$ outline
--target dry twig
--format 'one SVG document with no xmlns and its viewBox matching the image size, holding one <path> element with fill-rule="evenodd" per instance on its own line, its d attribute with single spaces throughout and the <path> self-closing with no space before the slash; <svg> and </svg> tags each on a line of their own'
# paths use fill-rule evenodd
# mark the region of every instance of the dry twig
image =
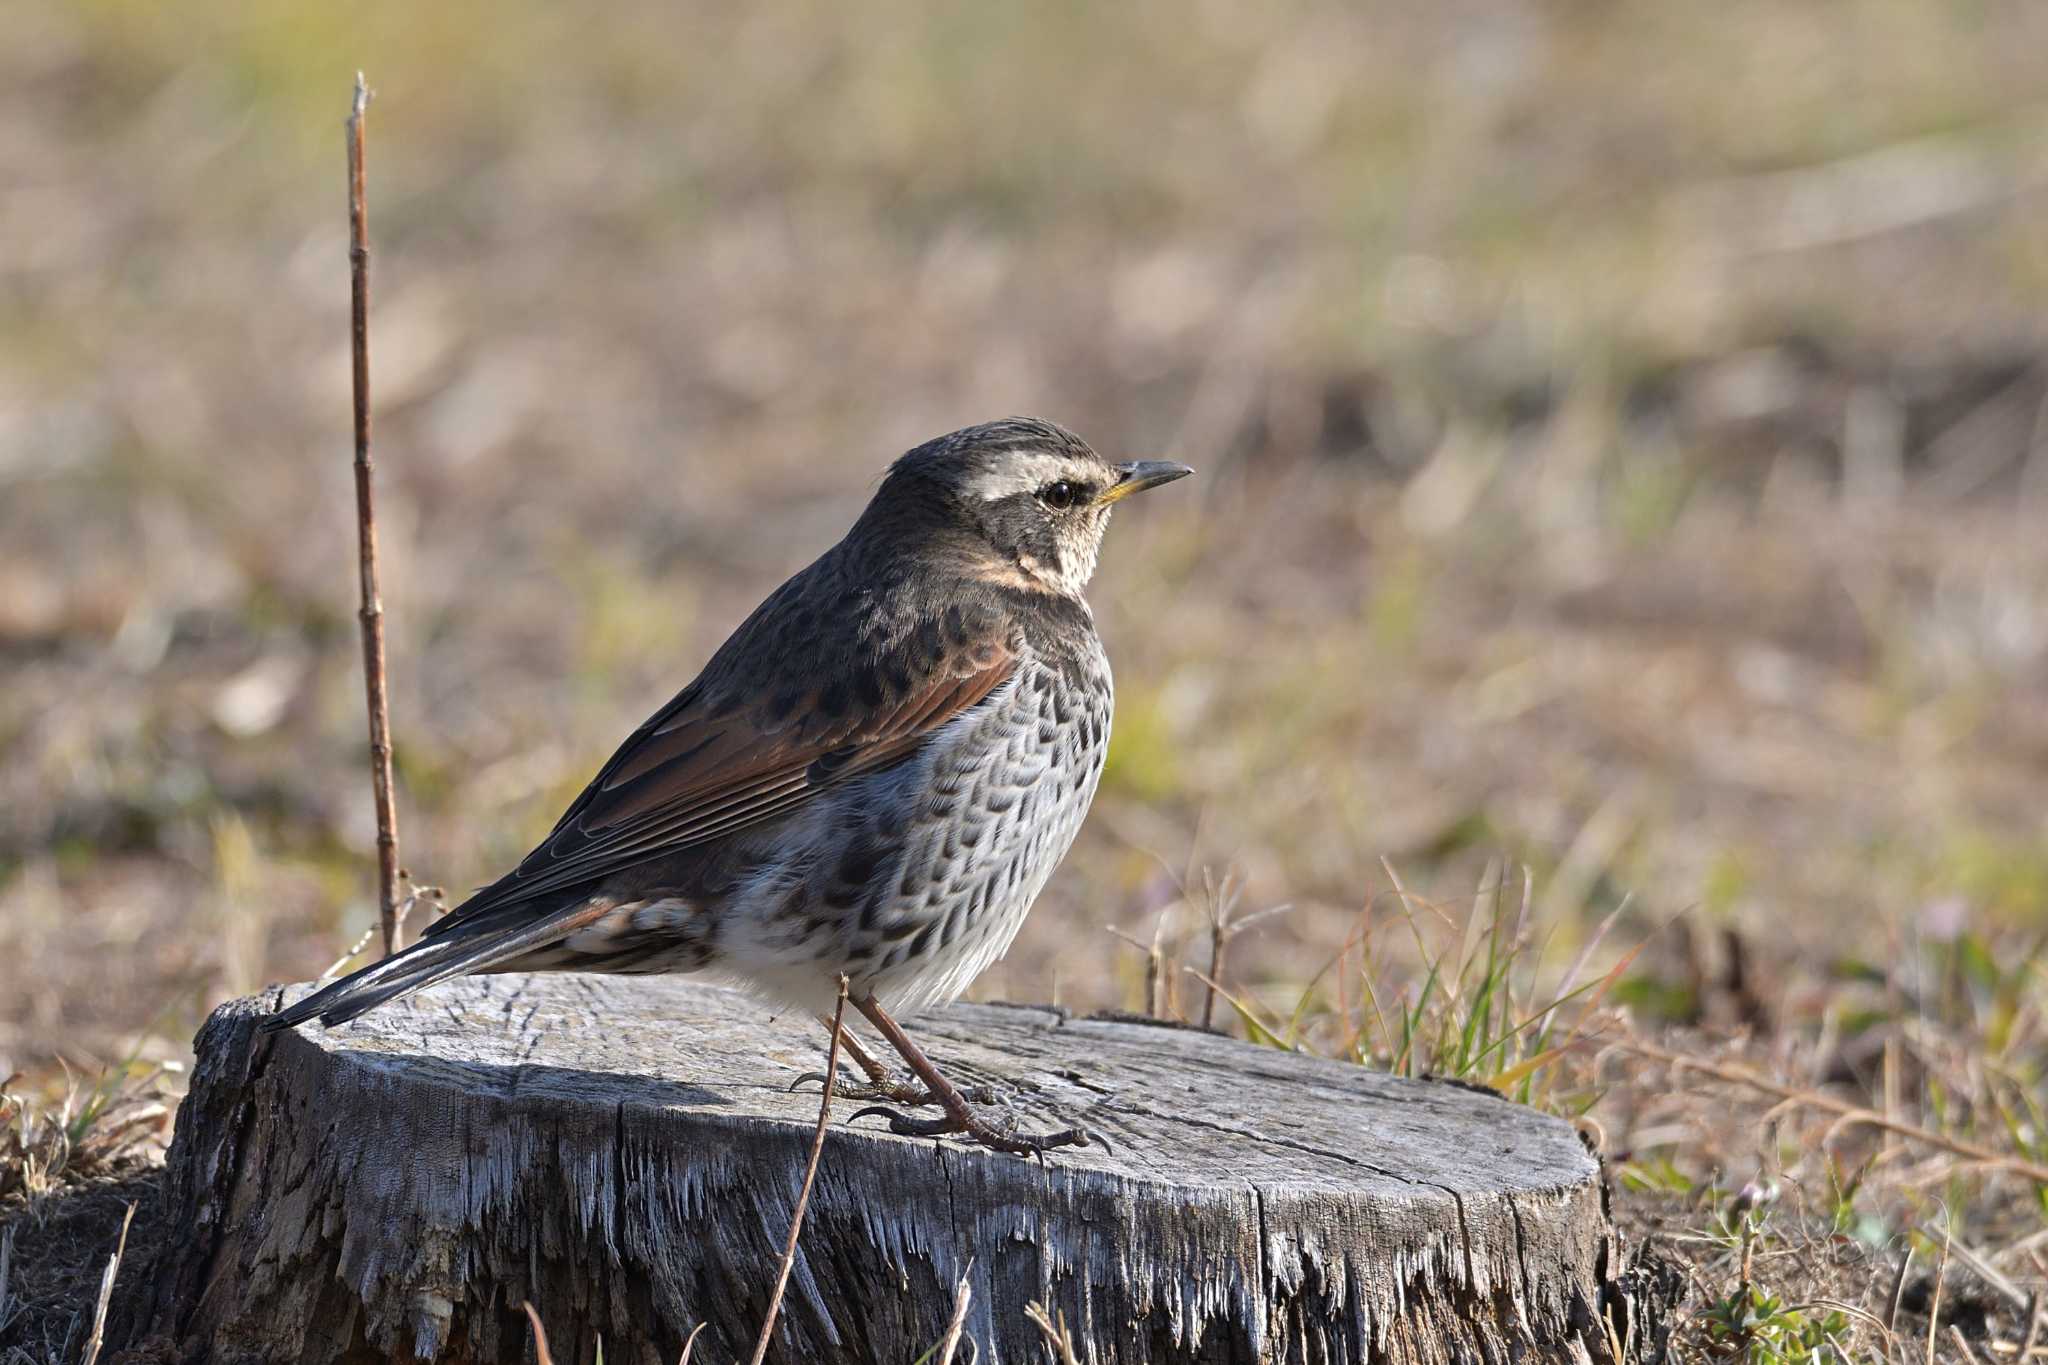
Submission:
<svg viewBox="0 0 2048 1365">
<path fill-rule="evenodd" d="M 1291 903 L 1274 906 L 1240 917 L 1235 913 L 1242 897 L 1244 878 L 1234 870 L 1226 870 L 1220 880 L 1205 866 L 1203 873 L 1204 900 L 1210 927 L 1208 971 L 1206 975 L 1190 972 L 1208 985 L 1199 1026 L 1206 1029 L 1214 1026 L 1214 1010 L 1224 976 L 1226 956 L 1230 942 L 1259 921 L 1291 911 Z"/>
<path fill-rule="evenodd" d="M 521 1305 L 529 1319 L 533 1333 L 536 1365 L 553 1365 L 553 1360 L 547 1336 L 537 1311 L 530 1301 L 522 1300 Z M 706 1325 L 700 1322 L 689 1334 L 678 1360 L 678 1365 L 690 1365 L 695 1343 Z"/>
<path fill-rule="evenodd" d="M 1776 1097 L 1782 1107 L 1804 1107 L 1837 1116 L 1827 1135 L 1828 1140 L 1844 1128 L 1867 1125 L 1962 1157 L 1986 1167 L 2006 1171 L 2041 1184 L 2048 1184 L 2048 1164 L 1951 1136 L 1809 1089 L 1803 1089 L 1771 1080 L 1739 1065 L 1694 1058 L 1637 1039 L 1617 1040 L 1615 1047 L 1677 1069 L 1686 1070 Z"/>
<path fill-rule="evenodd" d="M 370 407 L 367 328 L 368 286 L 368 253 L 364 164 L 364 121 L 369 92 L 359 71 L 347 128 L 350 236 L 352 385 L 360 584 L 360 610 L 374 798 L 376 804 L 380 923 L 384 953 L 388 956 L 400 946 L 398 847 L 393 787 L 382 607 L 378 584 L 376 532 L 373 497 L 373 464 L 370 453 Z"/>
<path fill-rule="evenodd" d="M 1161 988 L 1163 983 L 1169 980 L 1164 966 L 1163 933 L 1166 916 L 1163 910 L 1157 920 L 1153 937 L 1149 944 L 1112 925 L 1104 926 L 1108 932 L 1145 955 L 1144 1012 L 1150 1018 L 1165 1019 L 1170 1017 L 1169 1008 Z"/>
<path fill-rule="evenodd" d="M 1952 1247 L 1953 1253 L 1973 1274 L 1981 1284 L 2000 1295 L 2016 1310 L 2024 1310 L 2029 1296 L 1985 1257 L 1962 1241 L 1954 1241 Z"/>
<path fill-rule="evenodd" d="M 116 1249 L 111 1256 L 104 1272 L 96 1305 L 91 1333 L 82 1356 L 82 1365 L 94 1365 L 103 1346 L 105 1327 L 113 1289 L 124 1254 L 126 1241 L 136 1206 L 131 1202 L 126 1209 Z"/>
<path fill-rule="evenodd" d="M 1043 1303 L 1035 1301 L 1026 1306 L 1026 1316 L 1040 1330 L 1048 1349 L 1054 1356 L 1059 1365 L 1079 1365 L 1075 1344 L 1062 1312 L 1056 1321 L 1051 1313 Z"/>
<path fill-rule="evenodd" d="M 1908 1244 L 1896 1272 L 1890 1293 L 1887 1298 L 1888 1308 L 1882 1324 L 1888 1334 L 1895 1331 L 1908 1275 L 1914 1254 L 1912 1247 Z"/>
<path fill-rule="evenodd" d="M 400 928 L 407 922 L 413 910 L 425 903 L 435 918 L 447 913 L 444 888 L 414 884 L 407 870 L 401 868 L 397 874 L 403 893 L 398 902 L 396 924 Z M 352 960 L 360 955 L 380 932 L 380 925 L 371 925 L 316 980 L 316 985 L 324 985 L 340 975 Z"/>
<path fill-rule="evenodd" d="M 795 1205 L 791 1225 L 776 1281 L 751 1361 L 753 1365 L 761 1365 L 770 1343 L 797 1249 L 799 1236 L 818 1167 L 828 1126 L 849 985 L 848 978 L 841 974 L 838 985 L 838 995 L 832 1020 L 831 1036 L 824 1073 L 819 1113 L 805 1174 Z"/>
<path fill-rule="evenodd" d="M 1945 1283 L 1945 1277 L 1952 1234 L 1952 1228 L 1946 1229 L 1941 1254 L 1937 1262 L 1925 1345 L 1926 1349 L 1926 1359 L 1931 1362 L 1936 1359 L 1935 1351 Z"/>
<path fill-rule="evenodd" d="M 937 1365 L 951 1365 L 962 1337 L 971 1299 L 971 1279 L 972 1261 L 958 1283 L 953 1312 L 945 1335 L 937 1348 Z"/>
<path fill-rule="evenodd" d="M 1208 984 L 1201 1017 L 1201 1027 L 1213 1028 L 1213 1015 L 1218 993 L 1217 983 L 1223 979 L 1225 956 L 1231 935 L 1228 931 L 1229 917 L 1237 902 L 1237 884 L 1230 872 L 1226 871 L 1220 888 L 1208 867 L 1203 869 L 1203 878 L 1210 929 Z"/>
<path fill-rule="evenodd" d="M 522 1300 L 522 1306 L 529 1319 L 534 1336 L 535 1354 L 537 1365 L 554 1365 L 547 1337 L 537 1311 L 530 1301 Z"/>
</svg>

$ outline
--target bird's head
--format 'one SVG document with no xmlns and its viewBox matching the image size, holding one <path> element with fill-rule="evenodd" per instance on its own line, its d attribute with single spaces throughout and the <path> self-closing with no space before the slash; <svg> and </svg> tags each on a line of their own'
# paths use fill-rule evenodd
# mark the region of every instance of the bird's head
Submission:
<svg viewBox="0 0 2048 1365">
<path fill-rule="evenodd" d="M 864 520 L 925 522 L 936 516 L 980 562 L 975 569 L 1032 589 L 1078 598 L 1092 575 L 1112 506 L 1128 495 L 1192 474 L 1186 465 L 1162 461 L 1110 462 L 1077 436 L 1046 420 L 1018 417 L 962 429 L 910 450 L 891 467 Z"/>
</svg>

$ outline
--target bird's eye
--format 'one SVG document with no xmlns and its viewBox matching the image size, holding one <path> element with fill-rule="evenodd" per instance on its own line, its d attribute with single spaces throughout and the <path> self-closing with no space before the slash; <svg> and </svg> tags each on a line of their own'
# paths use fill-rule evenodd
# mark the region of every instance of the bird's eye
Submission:
<svg viewBox="0 0 2048 1365">
<path fill-rule="evenodd" d="M 1058 511 L 1070 510 L 1080 499 L 1080 490 L 1073 483 L 1062 480 L 1051 483 L 1040 490 L 1039 497 L 1049 507 Z"/>
</svg>

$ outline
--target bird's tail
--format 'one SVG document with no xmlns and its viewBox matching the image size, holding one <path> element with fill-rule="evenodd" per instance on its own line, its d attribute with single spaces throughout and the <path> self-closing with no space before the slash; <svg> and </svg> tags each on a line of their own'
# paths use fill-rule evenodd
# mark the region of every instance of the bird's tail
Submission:
<svg viewBox="0 0 2048 1365">
<path fill-rule="evenodd" d="M 359 970 L 290 1005 L 261 1023 L 265 1031 L 282 1030 L 317 1017 L 326 1027 L 344 1023 L 380 1005 L 458 976 L 497 969 L 527 954 L 548 947 L 596 920 L 611 908 L 609 901 L 584 899 L 538 918 L 527 914 L 512 918 L 499 911 L 460 921 L 452 916 L 411 947 Z"/>
</svg>

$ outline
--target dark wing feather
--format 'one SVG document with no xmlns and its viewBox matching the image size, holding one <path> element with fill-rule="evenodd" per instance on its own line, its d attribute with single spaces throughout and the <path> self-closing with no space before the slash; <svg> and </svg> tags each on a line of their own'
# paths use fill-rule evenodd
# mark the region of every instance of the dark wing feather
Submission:
<svg viewBox="0 0 2048 1365">
<path fill-rule="evenodd" d="M 432 926 L 427 938 L 473 923 L 485 914 L 554 892 L 595 883 L 637 864 L 704 845 L 760 822 L 786 816 L 832 784 L 905 760 L 938 729 L 979 703 L 1013 674 L 1017 661 L 1011 646 L 992 632 L 939 647 L 913 634 L 856 667 L 865 677 L 822 679 L 791 707 L 783 697 L 749 705 L 717 702 L 702 678 L 688 687 L 630 737 L 565 813 L 551 835 L 514 870 Z M 848 695 L 877 698 L 877 705 L 831 708 L 821 697 L 835 681 Z"/>
</svg>

